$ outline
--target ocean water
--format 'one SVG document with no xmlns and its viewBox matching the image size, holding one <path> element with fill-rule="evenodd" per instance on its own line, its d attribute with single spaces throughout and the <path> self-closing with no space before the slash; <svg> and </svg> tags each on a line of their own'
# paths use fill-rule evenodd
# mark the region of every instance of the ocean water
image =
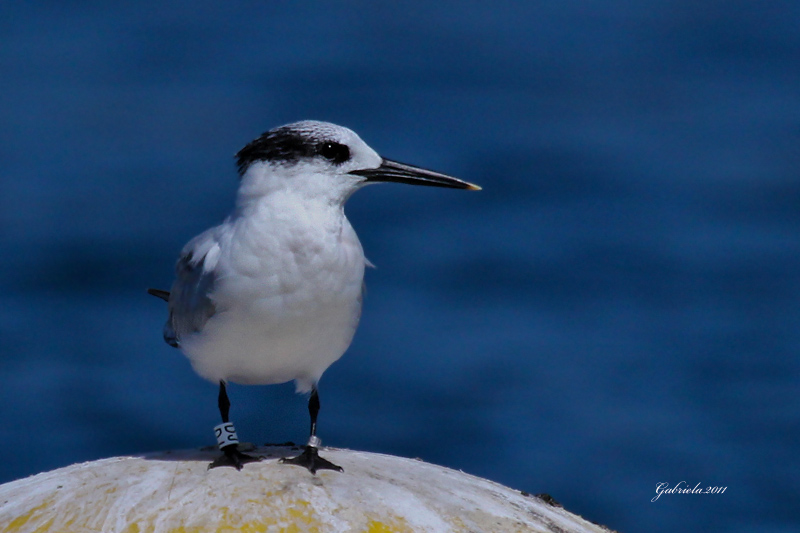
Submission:
<svg viewBox="0 0 800 533">
<path fill-rule="evenodd" d="M 800 9 L 796 2 L 617 2 L 374 4 L 313 2 L 301 7 L 239 2 L 158 3 L 40 2 L 0 4 L 0 353 L 3 441 L 8 444 L 0 475 L 3 482 L 84 460 L 213 443 L 212 427 L 217 423 L 216 386 L 198 379 L 183 356 L 160 340 L 165 305 L 143 292 L 150 286 L 169 288 L 177 252 L 189 238 L 226 217 L 237 185 L 232 156 L 246 142 L 275 125 L 310 118 L 345 124 L 386 157 L 446 172 L 484 186 L 480 193 L 387 185 L 363 189 L 346 208 L 372 263 L 362 322 L 350 351 L 321 379 L 320 437 L 329 445 L 421 458 L 533 493 L 547 492 L 574 512 L 620 531 L 796 531 L 800 522 L 798 498 L 800 423 Z M 239 436 L 254 443 L 306 440 L 306 400 L 289 385 L 229 388 Z M 667 494 L 652 502 L 658 483 L 727 487 L 723 495 Z"/>
</svg>

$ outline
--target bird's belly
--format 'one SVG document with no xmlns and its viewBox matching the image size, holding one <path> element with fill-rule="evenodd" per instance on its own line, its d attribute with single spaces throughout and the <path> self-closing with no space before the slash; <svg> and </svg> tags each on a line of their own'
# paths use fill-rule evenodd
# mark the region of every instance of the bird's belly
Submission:
<svg viewBox="0 0 800 533">
<path fill-rule="evenodd" d="M 341 357 L 351 342 L 360 314 L 363 271 L 362 267 L 349 270 L 347 276 L 330 276 L 323 271 L 306 278 L 303 284 L 287 289 L 284 284 L 276 284 L 273 278 L 262 279 L 232 278 L 226 287 L 223 279 L 223 292 L 234 295 L 230 305 L 220 304 L 217 312 L 205 325 L 201 334 L 189 336 L 182 340 L 182 347 L 198 374 L 212 381 L 222 380 L 244 384 L 270 384 L 296 380 L 299 392 L 309 390 L 331 364 Z"/>
</svg>

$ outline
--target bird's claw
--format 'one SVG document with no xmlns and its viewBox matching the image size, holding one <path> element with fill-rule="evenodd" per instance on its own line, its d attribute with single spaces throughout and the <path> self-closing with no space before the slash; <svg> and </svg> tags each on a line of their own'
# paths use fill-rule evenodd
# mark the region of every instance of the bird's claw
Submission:
<svg viewBox="0 0 800 533">
<path fill-rule="evenodd" d="M 314 475 L 319 470 L 331 470 L 343 472 L 342 468 L 319 456 L 317 447 L 313 446 L 305 446 L 303 453 L 296 457 L 292 458 L 283 458 L 279 461 L 284 464 L 290 464 L 305 467 Z"/>
<path fill-rule="evenodd" d="M 234 467 L 238 470 L 242 469 L 244 464 L 252 462 L 259 462 L 263 457 L 253 456 L 243 453 L 238 450 L 238 444 L 233 444 L 222 448 L 223 454 L 211 463 L 209 464 L 208 469 L 226 466 Z"/>
</svg>

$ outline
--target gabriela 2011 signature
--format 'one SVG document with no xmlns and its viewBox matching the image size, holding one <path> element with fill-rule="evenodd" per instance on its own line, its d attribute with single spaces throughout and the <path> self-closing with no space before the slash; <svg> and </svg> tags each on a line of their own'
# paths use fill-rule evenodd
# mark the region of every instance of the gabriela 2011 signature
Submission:
<svg viewBox="0 0 800 533">
<path fill-rule="evenodd" d="M 703 487 L 699 481 L 694 487 L 690 487 L 685 481 L 681 481 L 671 488 L 669 483 L 665 482 L 658 483 L 656 487 L 656 496 L 651 499 L 651 503 L 657 501 L 662 494 L 723 494 L 727 488 L 726 486 L 709 486 Z"/>
</svg>

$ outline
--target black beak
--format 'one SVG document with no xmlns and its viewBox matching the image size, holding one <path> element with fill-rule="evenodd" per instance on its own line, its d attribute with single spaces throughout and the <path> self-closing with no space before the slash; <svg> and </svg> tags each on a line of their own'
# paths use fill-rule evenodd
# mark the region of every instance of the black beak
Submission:
<svg viewBox="0 0 800 533">
<path fill-rule="evenodd" d="M 394 182 L 418 185 L 435 186 L 471 190 L 481 190 L 481 187 L 447 175 L 386 159 L 382 159 L 382 164 L 378 168 L 355 170 L 349 173 L 365 177 L 367 182 Z"/>
</svg>

